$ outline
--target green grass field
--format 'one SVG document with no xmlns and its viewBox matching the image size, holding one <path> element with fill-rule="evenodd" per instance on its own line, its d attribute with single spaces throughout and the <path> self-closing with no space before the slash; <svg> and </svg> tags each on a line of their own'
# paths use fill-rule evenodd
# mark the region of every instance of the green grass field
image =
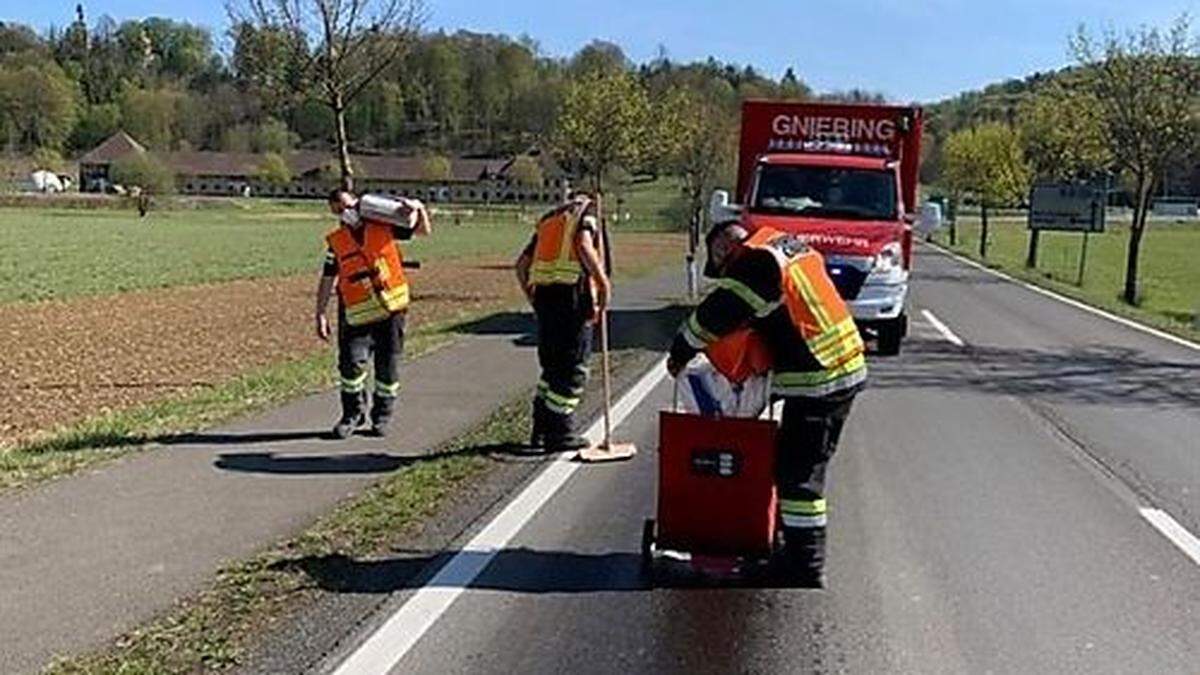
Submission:
<svg viewBox="0 0 1200 675">
<path fill-rule="evenodd" d="M 1100 307 L 1192 337 L 1200 336 L 1194 322 L 1200 307 L 1200 223 L 1186 224 L 1162 221 L 1151 222 L 1143 241 L 1141 260 L 1141 301 L 1138 307 L 1127 306 L 1120 298 L 1123 287 L 1128 231 L 1127 221 L 1110 218 L 1108 232 L 1091 236 L 1088 249 L 1086 271 L 1082 285 L 1076 285 L 1083 236 L 1075 233 L 1045 232 L 1041 234 L 1038 269 L 1032 271 L 1025 268 L 1029 237 L 1024 218 L 1005 217 L 991 220 L 987 261 L 989 265 Z M 978 259 L 980 224 L 978 217 L 963 216 L 959 218 L 957 250 Z M 934 238 L 939 243 L 948 244 L 948 232 L 944 230 Z"/>
<path fill-rule="evenodd" d="M 322 258 L 324 233 L 336 224 L 321 202 L 227 200 L 201 208 L 156 210 L 142 220 L 129 210 L 3 208 L 0 217 L 0 302 L 34 301 L 303 273 L 318 270 Z M 513 255 L 527 238 L 542 207 L 526 208 L 435 205 L 435 237 L 413 241 L 406 250 L 412 259 L 433 260 L 494 254 Z M 625 206 L 635 217 L 618 225 L 621 231 L 670 229 L 662 213 L 674 195 L 675 183 L 665 180 L 635 187 Z"/>
</svg>

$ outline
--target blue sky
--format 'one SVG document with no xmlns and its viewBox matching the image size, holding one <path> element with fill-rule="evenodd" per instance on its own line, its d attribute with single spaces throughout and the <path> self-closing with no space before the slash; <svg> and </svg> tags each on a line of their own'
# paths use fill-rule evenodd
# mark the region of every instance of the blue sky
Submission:
<svg viewBox="0 0 1200 675">
<path fill-rule="evenodd" d="M 1148 24 L 1164 25 L 1183 12 L 1200 18 L 1200 0 L 1026 0 L 979 2 L 964 0 L 753 0 L 736 2 L 709 0 L 603 0 L 597 3 L 574 0 L 427 0 L 431 28 L 531 35 L 548 55 L 568 55 L 595 37 L 616 42 L 637 62 L 653 58 L 661 44 L 673 59 L 690 60 L 714 56 L 722 60 L 753 64 L 775 77 L 792 65 L 800 77 L 820 91 L 856 87 L 882 91 L 895 100 L 931 101 L 999 80 L 1067 64 L 1066 38 L 1081 21 L 1097 29 Z M 205 24 L 222 34 L 226 23 L 221 0 L 170 3 L 148 0 L 97 0 L 84 3 L 90 20 L 106 13 L 118 20 L 158 14 Z M 27 22 L 40 29 L 71 21 L 75 1 L 51 0 L 31 3 L 18 0 L 0 0 L 0 19 Z"/>
</svg>

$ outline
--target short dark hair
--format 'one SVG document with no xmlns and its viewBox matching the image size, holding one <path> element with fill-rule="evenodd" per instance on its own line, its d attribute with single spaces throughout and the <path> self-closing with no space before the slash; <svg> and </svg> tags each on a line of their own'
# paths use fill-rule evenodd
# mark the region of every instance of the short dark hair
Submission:
<svg viewBox="0 0 1200 675">
<path fill-rule="evenodd" d="M 728 219 L 718 222 L 713 225 L 705 237 L 705 242 L 706 246 L 711 246 L 713 241 L 724 232 L 731 227 L 741 225 L 741 221 L 737 219 Z"/>
<path fill-rule="evenodd" d="M 353 194 L 351 191 L 343 187 L 337 187 L 330 191 L 327 201 L 330 203 L 339 202 L 343 194 Z"/>
</svg>

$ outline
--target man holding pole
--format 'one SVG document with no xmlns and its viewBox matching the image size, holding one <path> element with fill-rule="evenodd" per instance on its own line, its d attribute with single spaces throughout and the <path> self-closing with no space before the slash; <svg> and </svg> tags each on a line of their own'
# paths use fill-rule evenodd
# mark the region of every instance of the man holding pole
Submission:
<svg viewBox="0 0 1200 675">
<path fill-rule="evenodd" d="M 594 324 L 604 316 L 612 289 L 601 251 L 602 242 L 597 214 L 598 204 L 587 193 L 577 192 L 565 204 L 542 216 L 536 227 L 536 232 L 515 263 L 517 278 L 534 309 L 538 325 L 538 355 L 542 373 L 534 400 L 531 445 L 553 451 L 584 449 L 588 444 L 576 430 L 574 417 L 588 377 L 587 362 L 591 354 Z"/>
</svg>

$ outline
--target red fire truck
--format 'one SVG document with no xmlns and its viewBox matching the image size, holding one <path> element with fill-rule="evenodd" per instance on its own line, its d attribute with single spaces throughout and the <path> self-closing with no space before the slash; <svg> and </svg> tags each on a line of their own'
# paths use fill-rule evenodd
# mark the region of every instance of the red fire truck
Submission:
<svg viewBox="0 0 1200 675">
<path fill-rule="evenodd" d="M 751 231 L 764 226 L 795 233 L 824 254 L 830 276 L 849 305 L 860 329 L 876 338 L 879 354 L 898 354 L 907 331 L 907 295 L 912 256 L 922 129 L 922 110 L 918 107 L 873 105 L 748 101 L 743 104 L 736 204 L 724 190 L 714 193 L 711 209 L 714 222 L 739 217 Z M 921 222 L 919 229 L 935 228 L 938 224 Z"/>
</svg>

